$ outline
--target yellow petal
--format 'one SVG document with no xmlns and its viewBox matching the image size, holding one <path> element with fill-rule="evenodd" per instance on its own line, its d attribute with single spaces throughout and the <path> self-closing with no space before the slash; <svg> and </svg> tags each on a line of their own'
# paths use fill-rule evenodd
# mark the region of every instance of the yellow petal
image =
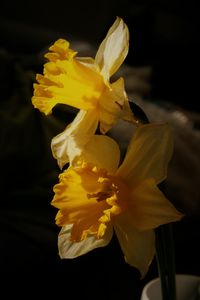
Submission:
<svg viewBox="0 0 200 300">
<path fill-rule="evenodd" d="M 59 59 L 60 60 L 64 60 L 66 59 L 71 60 L 77 53 L 78 52 L 74 52 L 71 48 L 70 50 L 70 43 L 67 41 L 63 39 L 58 39 L 53 45 L 49 47 L 49 50 L 52 51 L 44 56 L 50 60 L 55 61 Z"/>
<path fill-rule="evenodd" d="M 110 137 L 101 135 L 94 135 L 87 144 L 84 149 L 84 151 L 80 159 L 87 162 L 92 163 L 97 167 L 106 169 L 110 174 L 113 174 L 117 169 L 120 159 L 120 152 L 118 144 L 112 139 Z"/>
<path fill-rule="evenodd" d="M 32 98 L 33 105 L 46 114 L 50 113 L 53 107 L 57 104 L 65 104 L 81 109 L 87 110 L 95 107 L 100 96 L 105 87 L 103 78 L 96 67 L 91 68 L 92 62 L 88 58 L 88 64 L 82 62 L 78 59 L 74 58 L 75 54 L 72 49 L 64 49 L 67 47 L 64 42 L 55 44 L 50 49 L 52 51 L 45 56 L 51 61 L 44 65 L 44 75 L 37 75 L 36 79 L 39 83 L 34 85 L 34 95 Z"/>
<path fill-rule="evenodd" d="M 154 179 L 148 179 L 140 183 L 141 184 L 136 187 L 132 190 L 132 198 L 128 205 L 128 213 L 132 219 L 135 227 L 139 230 L 146 230 L 153 229 L 163 224 L 174 222 L 180 220 L 183 216 L 172 204 L 163 194 L 158 188 L 155 183 Z"/>
<path fill-rule="evenodd" d="M 126 156 L 122 164 L 117 171 L 117 175 L 121 176 L 126 182 L 132 186 L 148 178 L 154 178 L 156 184 L 160 183 L 160 182 L 166 178 L 167 172 L 167 167 L 172 155 L 173 149 L 173 139 L 172 134 L 170 128 L 167 124 L 148 124 L 146 125 L 141 125 L 135 132 L 128 148 Z"/>
<path fill-rule="evenodd" d="M 119 119 L 119 118 L 123 118 L 124 110 L 125 103 L 128 102 L 127 97 L 124 86 L 124 82 L 123 78 L 120 78 L 112 84 L 110 85 L 110 89 L 106 89 L 99 102 L 99 112 L 100 126 L 100 130 L 102 133 L 106 133 Z"/>
<path fill-rule="evenodd" d="M 100 72 L 99 66 L 98 66 L 93 58 L 89 57 L 76 57 L 77 62 L 78 61 L 83 65 L 91 69 L 96 72 Z"/>
<path fill-rule="evenodd" d="M 102 238 L 104 235 L 111 220 L 111 216 L 118 214 L 121 212 L 120 208 L 117 202 L 117 191 L 115 186 L 113 185 L 112 178 L 105 169 L 98 169 L 95 165 L 85 163 L 77 167 L 70 167 L 59 176 L 60 182 L 54 186 L 54 197 L 51 204 L 59 209 L 59 211 L 56 216 L 56 224 L 60 226 L 73 224 L 71 235 L 71 240 L 77 242 L 85 239 L 89 235 L 94 235 L 98 238 Z"/>
<path fill-rule="evenodd" d="M 52 152 L 55 159 L 57 159 L 59 167 L 61 168 L 68 162 L 72 163 L 76 158 L 82 154 L 83 149 L 95 132 L 97 128 L 98 123 L 98 119 L 96 115 L 96 110 L 86 111 L 81 110 L 77 115 L 71 124 L 61 133 L 52 139 L 51 146 Z"/>
<path fill-rule="evenodd" d="M 126 262 L 132 266 L 137 268 L 140 271 L 142 279 L 145 276 L 152 261 L 155 253 L 155 235 L 153 230 L 139 232 L 133 225 L 132 218 L 130 218 L 126 214 L 122 214 L 115 217 L 114 228 L 122 250 L 124 254 Z"/>
<path fill-rule="evenodd" d="M 106 231 L 103 237 L 98 239 L 93 235 L 88 236 L 87 238 L 79 242 L 75 242 L 71 241 L 71 234 L 73 225 L 66 225 L 64 226 L 63 226 L 59 234 L 58 239 L 58 244 L 59 254 L 62 259 L 66 258 L 69 259 L 75 258 L 87 253 L 93 249 L 106 246 L 110 241 L 112 237 L 113 233 L 112 226 L 108 226 Z"/>
<path fill-rule="evenodd" d="M 52 202 L 52 205 L 60 209 L 56 217 L 56 221 L 57 225 L 62 226 L 72 224 L 74 224 L 72 230 L 71 240 L 78 242 L 82 240 L 89 234 L 93 234 L 97 236 L 99 228 L 101 224 L 98 220 L 104 213 L 102 212 L 108 208 L 107 202 L 103 201 L 98 201 L 94 198 L 88 197 L 88 192 L 95 192 L 99 190 L 98 178 L 98 174 L 97 174 L 89 169 L 85 171 L 83 170 L 82 174 L 79 174 L 77 170 L 70 167 L 64 172 L 59 176 L 60 182 L 54 186 L 55 195 Z M 88 185 L 86 186 L 83 185 L 84 181 Z"/>
<path fill-rule="evenodd" d="M 109 30 L 106 36 L 106 37 L 101 44 L 99 48 L 95 58 L 95 62 L 99 65 L 101 72 L 105 80 L 105 81 L 109 81 L 109 79 L 117 70 L 121 65 L 125 58 L 128 52 L 129 42 L 129 33 L 128 29 L 126 25 L 121 18 L 117 17 L 116 21 L 114 23 Z"/>
</svg>

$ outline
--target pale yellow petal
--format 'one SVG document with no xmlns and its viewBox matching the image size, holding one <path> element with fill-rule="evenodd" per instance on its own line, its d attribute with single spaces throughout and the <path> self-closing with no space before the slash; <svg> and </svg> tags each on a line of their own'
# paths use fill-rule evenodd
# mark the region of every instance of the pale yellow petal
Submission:
<svg viewBox="0 0 200 300">
<path fill-rule="evenodd" d="M 81 255 L 85 254 L 94 249 L 97 248 L 106 246 L 110 241 L 112 237 L 113 233 L 112 227 L 110 223 L 110 226 L 108 226 L 106 231 L 103 237 L 98 239 L 94 235 L 90 235 L 85 239 L 79 242 L 75 242 L 71 241 L 71 233 L 73 225 L 67 225 L 63 226 L 59 234 L 58 239 L 58 244 L 59 254 L 62 259 L 70 259 L 81 256 Z"/>
<path fill-rule="evenodd" d="M 142 279 L 145 276 L 154 257 L 155 253 L 155 235 L 153 230 L 144 231 L 140 232 L 136 230 L 133 224 L 132 219 L 127 214 L 122 214 L 115 217 L 114 228 L 122 250 L 124 254 L 126 262 L 140 271 Z"/>
<path fill-rule="evenodd" d="M 126 25 L 121 18 L 117 17 L 116 21 L 114 23 L 109 30 L 106 36 L 106 37 L 101 44 L 99 48 L 95 58 L 95 62 L 99 65 L 101 72 L 105 80 L 105 81 L 109 81 L 109 79 L 118 69 L 121 65 L 125 58 L 128 52 L 129 42 L 129 33 L 128 29 Z"/>
<path fill-rule="evenodd" d="M 98 121 L 95 110 L 85 111 L 81 110 L 77 115 L 71 124 L 61 133 L 52 139 L 51 146 L 52 152 L 55 159 L 57 159 L 59 167 L 61 168 L 68 162 L 72 163 L 77 157 L 81 155 L 85 145 L 86 145 L 97 129 Z"/>
<path fill-rule="evenodd" d="M 139 184 L 139 185 L 132 190 L 132 198 L 128 204 L 128 213 L 132 216 L 133 222 L 135 226 L 138 230 L 146 230 L 153 229 L 161 225 L 180 220 L 183 216 L 172 204 L 164 195 L 156 185 L 154 179 L 147 179 Z"/>
<path fill-rule="evenodd" d="M 97 167 L 106 169 L 110 174 L 112 174 L 116 171 L 119 164 L 120 158 L 120 152 L 118 144 L 112 139 L 110 137 L 101 135 L 93 135 L 90 140 L 85 147 L 83 152 L 81 158 L 82 159 L 87 162 L 92 163 Z"/>
<path fill-rule="evenodd" d="M 117 175 L 121 176 L 125 181 L 133 187 L 136 184 L 148 178 L 154 178 L 156 184 L 160 183 L 160 182 L 166 178 L 168 164 L 171 158 L 173 150 L 173 137 L 169 125 L 165 124 L 155 124 L 151 123 L 153 124 L 142 125 L 138 127 L 135 132 L 128 148 L 126 156 L 122 164 L 118 170 Z"/>
<path fill-rule="evenodd" d="M 121 78 L 116 81 L 110 85 L 110 89 L 106 89 L 99 102 L 99 112 L 100 126 L 100 130 L 102 133 L 106 133 L 119 119 L 124 117 L 124 112 L 125 114 L 124 108 L 128 100 L 127 97 L 124 86 L 124 82 L 123 78 Z"/>
<path fill-rule="evenodd" d="M 99 72 L 100 72 L 99 66 L 98 66 L 93 58 L 89 57 L 76 57 L 76 60 L 80 62 L 82 64 L 88 68 L 89 68 L 98 73 Z"/>
</svg>

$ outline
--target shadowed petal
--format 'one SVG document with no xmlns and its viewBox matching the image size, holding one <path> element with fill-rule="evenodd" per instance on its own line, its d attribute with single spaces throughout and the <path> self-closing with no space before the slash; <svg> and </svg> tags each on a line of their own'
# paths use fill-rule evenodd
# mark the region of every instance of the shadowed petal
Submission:
<svg viewBox="0 0 200 300">
<path fill-rule="evenodd" d="M 98 239 L 94 236 L 90 235 L 85 240 L 78 242 L 74 242 L 70 240 L 71 234 L 72 229 L 73 225 L 65 225 L 67 226 L 63 226 L 59 234 L 58 239 L 58 244 L 59 254 L 61 258 L 65 258 L 70 259 L 80 256 L 96 248 L 103 247 L 107 245 L 110 241 L 112 237 L 113 232 L 112 227 L 111 225 L 107 227 L 107 229 L 103 237 Z"/>
<path fill-rule="evenodd" d="M 153 229 L 161 225 L 180 220 L 183 216 L 172 204 L 164 195 L 159 189 L 156 185 L 154 179 L 147 179 L 138 186 L 133 189 L 132 194 L 132 199 L 129 203 L 129 207 L 128 212 L 132 217 L 135 227 L 140 230 L 146 230 Z"/>
<path fill-rule="evenodd" d="M 145 276 L 152 261 L 155 253 L 155 235 L 153 230 L 145 231 L 137 231 L 133 225 L 132 219 L 128 217 L 126 213 L 119 215 L 115 218 L 114 227 L 116 233 L 122 250 L 125 256 L 126 262 L 132 266 L 137 268 L 140 271 L 142 278 Z"/>
<path fill-rule="evenodd" d="M 173 139 L 172 134 L 170 128 L 167 124 L 148 124 L 146 125 L 141 125 L 135 132 L 128 148 L 127 153 L 124 160 L 122 164 L 117 171 L 117 174 L 127 181 L 126 182 L 132 186 L 148 178 L 154 178 L 156 185 L 162 181 L 166 178 L 167 172 L 168 163 L 171 158 L 173 149 Z"/>
<path fill-rule="evenodd" d="M 120 158 L 120 152 L 118 144 L 112 139 L 110 137 L 101 135 L 94 135 L 87 144 L 84 149 L 84 151 L 80 159 L 84 159 L 83 160 L 93 164 L 97 167 L 106 169 L 110 174 L 112 174 L 116 171 L 119 164 Z"/>
</svg>

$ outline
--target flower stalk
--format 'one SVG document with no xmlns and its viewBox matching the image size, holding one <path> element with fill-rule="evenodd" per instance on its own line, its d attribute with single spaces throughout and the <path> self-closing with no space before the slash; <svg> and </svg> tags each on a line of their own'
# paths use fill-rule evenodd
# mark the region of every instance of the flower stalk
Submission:
<svg viewBox="0 0 200 300">
<path fill-rule="evenodd" d="M 156 232 L 156 254 L 158 270 L 161 284 L 162 298 L 164 300 L 176 300 L 176 278 L 175 259 L 174 242 L 173 237 L 172 224 L 170 223 L 168 224 L 162 225 L 155 230 Z"/>
</svg>

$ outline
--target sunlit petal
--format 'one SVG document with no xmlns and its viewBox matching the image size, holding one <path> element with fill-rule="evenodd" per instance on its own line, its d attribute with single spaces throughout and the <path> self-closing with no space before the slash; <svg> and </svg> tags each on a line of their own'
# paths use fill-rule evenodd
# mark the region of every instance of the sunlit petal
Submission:
<svg viewBox="0 0 200 300">
<path fill-rule="evenodd" d="M 55 195 L 52 201 L 52 205 L 60 209 L 56 216 L 56 224 L 60 226 L 74 224 L 72 230 L 72 234 L 71 239 L 77 242 L 82 240 L 89 234 L 94 234 L 98 235 L 101 223 L 99 220 L 102 216 L 104 214 L 103 211 L 109 208 L 109 207 L 105 201 L 96 201 L 96 199 L 88 196 L 89 193 L 94 193 L 99 191 L 98 174 L 94 172 L 92 172 L 90 168 L 82 170 L 82 174 L 79 174 L 79 169 L 74 169 L 70 167 L 59 176 L 60 182 L 54 186 L 54 191 Z"/>
<path fill-rule="evenodd" d="M 53 45 L 49 47 L 50 52 L 46 54 L 45 53 L 45 57 L 49 59 L 50 61 L 65 60 L 71 60 L 76 56 L 77 52 L 76 52 L 71 49 L 70 48 L 70 43 L 67 41 L 63 39 L 58 39 Z"/>
<path fill-rule="evenodd" d="M 83 65 L 95 71 L 95 72 L 99 72 L 100 70 L 99 71 L 99 66 L 98 66 L 93 58 L 89 57 L 76 57 L 76 60 L 80 62 Z"/>
<path fill-rule="evenodd" d="M 69 42 L 60 39 L 50 47 L 50 52 L 44 56 L 50 60 L 44 66 L 43 75 L 38 74 L 36 78 L 38 83 L 34 85 L 34 95 L 32 98 L 32 102 L 35 107 L 46 114 L 50 113 L 53 107 L 57 104 L 66 104 L 77 108 L 86 110 L 94 108 L 96 105 L 97 100 L 100 96 L 104 87 L 103 77 L 98 71 L 98 67 L 92 67 L 92 61 L 88 59 L 86 64 L 75 58 L 76 52 L 69 48 Z"/>
<path fill-rule="evenodd" d="M 104 78 L 108 81 L 110 77 L 114 74 L 121 65 L 125 58 L 128 52 L 129 42 L 129 33 L 128 29 L 126 25 L 121 18 L 117 17 L 116 21 L 114 23 L 109 30 L 106 36 L 106 37 L 101 44 L 99 48 L 95 58 L 95 62 L 99 65 L 101 72 Z"/>
<path fill-rule="evenodd" d="M 173 149 L 173 141 L 172 134 L 170 128 L 167 124 L 148 124 L 146 125 L 141 125 L 135 132 L 128 148 L 126 156 L 122 164 L 116 173 L 127 181 L 132 186 L 148 178 L 154 178 L 156 185 L 166 178 L 167 172 L 168 163 L 171 158 Z"/>
<path fill-rule="evenodd" d="M 87 253 L 88 252 L 96 248 L 103 247 L 107 245 L 110 241 L 112 237 L 113 233 L 112 226 L 108 226 L 106 231 L 103 237 L 98 239 L 97 240 L 96 236 L 91 235 L 87 237 L 83 240 L 79 242 L 75 242 L 71 241 L 71 233 L 73 225 L 66 225 L 64 226 L 63 226 L 59 234 L 58 239 L 58 244 L 59 254 L 61 258 L 67 258 L 69 259 L 77 257 Z"/>
<path fill-rule="evenodd" d="M 106 231 L 108 225 L 111 221 L 112 215 L 120 214 L 121 210 L 117 202 L 117 189 L 112 183 L 112 179 L 105 169 L 99 169 L 92 164 L 83 163 L 79 166 L 73 167 L 71 166 L 59 176 L 59 183 L 54 186 L 54 192 L 55 194 L 51 204 L 60 210 L 58 211 L 56 217 L 56 224 L 62 226 L 72 224 L 71 239 L 72 241 L 79 242 L 84 239 L 89 235 L 96 235 L 97 239 L 103 237 Z"/>
<path fill-rule="evenodd" d="M 57 159 L 59 167 L 61 168 L 68 162 L 72 163 L 75 159 L 77 157 L 81 155 L 85 145 L 86 145 L 95 132 L 98 124 L 98 121 L 95 110 L 85 111 L 81 110 L 77 115 L 71 124 L 61 133 L 52 139 L 51 146 L 52 152 L 55 159 Z"/>
<path fill-rule="evenodd" d="M 127 115 L 130 114 L 129 119 L 133 118 L 133 115 L 130 109 L 129 112 L 127 108 L 128 104 L 128 100 L 127 95 L 125 91 L 123 78 L 120 78 L 112 84 L 110 85 L 110 89 L 107 89 L 102 96 L 102 97 L 99 104 L 100 111 L 99 109 L 100 129 L 102 133 L 106 133 L 119 119 L 120 118 L 126 118 L 128 119 Z"/>
<path fill-rule="evenodd" d="M 155 235 L 153 230 L 144 231 L 140 231 L 136 230 L 132 221 L 133 215 L 132 218 L 125 213 L 115 217 L 114 228 L 116 233 L 122 250 L 125 256 L 125 259 L 128 264 L 139 269 L 142 278 L 145 276 L 152 261 L 155 254 Z"/>
</svg>

